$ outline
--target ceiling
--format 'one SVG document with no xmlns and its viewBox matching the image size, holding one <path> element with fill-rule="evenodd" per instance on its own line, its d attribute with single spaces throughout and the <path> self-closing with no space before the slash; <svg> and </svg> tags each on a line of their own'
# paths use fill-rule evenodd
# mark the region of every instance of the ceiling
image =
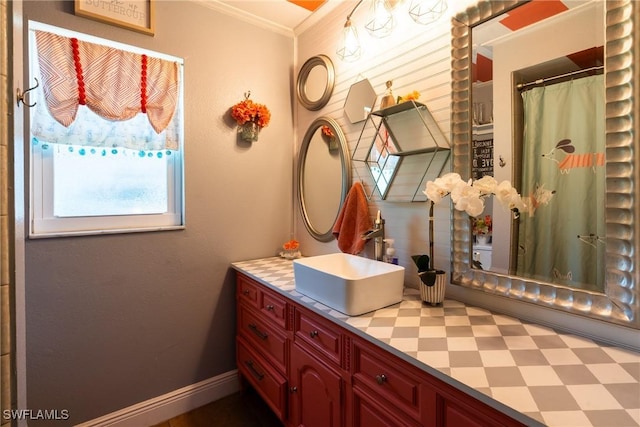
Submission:
<svg viewBox="0 0 640 427">
<path fill-rule="evenodd" d="M 225 13 L 267 28 L 288 34 L 296 34 L 303 26 L 323 17 L 339 6 L 349 3 L 353 8 L 359 0 L 195 0 L 203 3 L 207 6 Z M 521 27 L 536 21 L 568 9 L 584 4 L 584 0 L 545 0 L 530 3 L 517 9 L 519 12 L 511 12 L 512 15 L 518 15 L 511 18 L 511 26 Z M 475 0 L 449 0 L 449 5 L 458 11 L 475 2 Z"/>
<path fill-rule="evenodd" d="M 343 3 L 355 3 L 355 0 L 201 0 L 208 6 L 223 12 L 257 24 L 266 27 L 285 33 L 292 34 L 299 28 L 313 15 L 324 15 Z"/>
</svg>

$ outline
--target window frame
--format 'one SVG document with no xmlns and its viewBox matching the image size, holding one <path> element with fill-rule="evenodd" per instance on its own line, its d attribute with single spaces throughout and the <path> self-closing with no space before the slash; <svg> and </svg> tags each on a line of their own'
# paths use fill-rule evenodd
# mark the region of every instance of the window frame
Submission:
<svg viewBox="0 0 640 427">
<path fill-rule="evenodd" d="M 184 63 L 183 59 L 89 35 L 29 20 L 29 72 L 31 79 L 36 75 L 37 59 L 34 48 L 35 42 L 34 31 L 39 30 L 51 32 L 67 37 L 73 37 L 90 42 L 173 61 L 179 63 L 179 97 L 176 114 L 180 114 L 179 150 L 171 150 L 171 156 L 164 156 L 167 160 L 167 198 L 168 204 L 166 213 L 67 217 L 54 217 L 53 212 L 54 185 L 53 154 L 56 144 L 51 144 L 48 155 L 43 155 L 40 147 L 34 148 L 30 126 L 27 132 L 29 136 L 28 148 L 29 152 L 29 228 L 28 235 L 29 239 L 55 237 L 127 233 L 185 229 L 184 151 L 184 116 L 183 112 L 184 98 Z M 119 151 L 128 148 L 118 147 Z"/>
</svg>

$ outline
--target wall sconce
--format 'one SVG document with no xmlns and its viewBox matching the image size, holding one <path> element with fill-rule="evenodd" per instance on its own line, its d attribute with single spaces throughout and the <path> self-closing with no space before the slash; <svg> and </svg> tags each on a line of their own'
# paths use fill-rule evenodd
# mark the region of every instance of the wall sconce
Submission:
<svg viewBox="0 0 640 427">
<path fill-rule="evenodd" d="M 372 36 L 379 38 L 385 37 L 391 34 L 394 26 L 394 21 L 393 12 L 406 0 L 371 0 L 373 11 L 373 18 L 364 26 Z M 364 0 L 360 0 L 347 16 L 342 35 L 336 53 L 341 60 L 349 62 L 357 61 L 362 54 L 362 49 L 358 35 L 357 29 L 353 26 L 350 18 Z M 434 22 L 440 18 L 447 10 L 447 0 L 412 0 L 409 7 L 409 14 L 415 22 L 426 25 Z"/>
<path fill-rule="evenodd" d="M 379 38 L 385 37 L 391 34 L 394 26 L 394 19 L 392 14 L 387 5 L 387 0 L 373 0 L 372 8 L 373 12 L 373 19 L 366 24 L 365 27 L 372 36 Z"/>
<path fill-rule="evenodd" d="M 425 25 L 436 21 L 442 16 L 447 9 L 447 0 L 412 0 L 409 9 L 409 14 L 415 22 Z"/>
<path fill-rule="evenodd" d="M 364 0 L 360 0 L 346 18 L 341 39 L 337 49 L 336 53 L 341 60 L 351 62 L 358 60 L 362 53 L 362 50 L 356 28 L 352 24 L 350 19 L 352 15 L 361 3 Z"/>
<path fill-rule="evenodd" d="M 356 28 L 352 26 L 351 20 L 348 17 L 343 30 L 342 38 L 336 53 L 340 59 L 348 62 L 352 62 L 358 59 L 362 55 L 362 50 Z"/>
</svg>

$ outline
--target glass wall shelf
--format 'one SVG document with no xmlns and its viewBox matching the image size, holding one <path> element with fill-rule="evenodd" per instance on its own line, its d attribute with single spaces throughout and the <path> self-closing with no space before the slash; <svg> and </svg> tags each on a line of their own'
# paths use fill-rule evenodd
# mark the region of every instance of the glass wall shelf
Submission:
<svg viewBox="0 0 640 427">
<path fill-rule="evenodd" d="M 412 101 L 409 101 L 370 113 L 365 121 L 359 138 L 352 155 L 356 174 L 362 179 L 363 175 L 367 176 L 365 183 L 370 184 L 369 199 L 377 192 L 381 200 L 396 201 L 426 201 L 426 196 L 422 193 L 427 181 L 437 178 L 441 173 L 450 156 L 450 147 L 449 142 L 436 123 L 426 105 Z"/>
</svg>

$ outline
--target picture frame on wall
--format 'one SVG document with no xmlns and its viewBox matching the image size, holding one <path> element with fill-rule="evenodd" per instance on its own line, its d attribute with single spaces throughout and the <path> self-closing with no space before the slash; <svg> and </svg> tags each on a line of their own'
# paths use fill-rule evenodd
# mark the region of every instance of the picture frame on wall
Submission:
<svg viewBox="0 0 640 427">
<path fill-rule="evenodd" d="M 155 0 L 114 0 L 110 1 L 98 0 L 74 0 L 74 11 L 75 15 L 84 17 L 149 35 L 154 35 L 154 16 Z"/>
</svg>

